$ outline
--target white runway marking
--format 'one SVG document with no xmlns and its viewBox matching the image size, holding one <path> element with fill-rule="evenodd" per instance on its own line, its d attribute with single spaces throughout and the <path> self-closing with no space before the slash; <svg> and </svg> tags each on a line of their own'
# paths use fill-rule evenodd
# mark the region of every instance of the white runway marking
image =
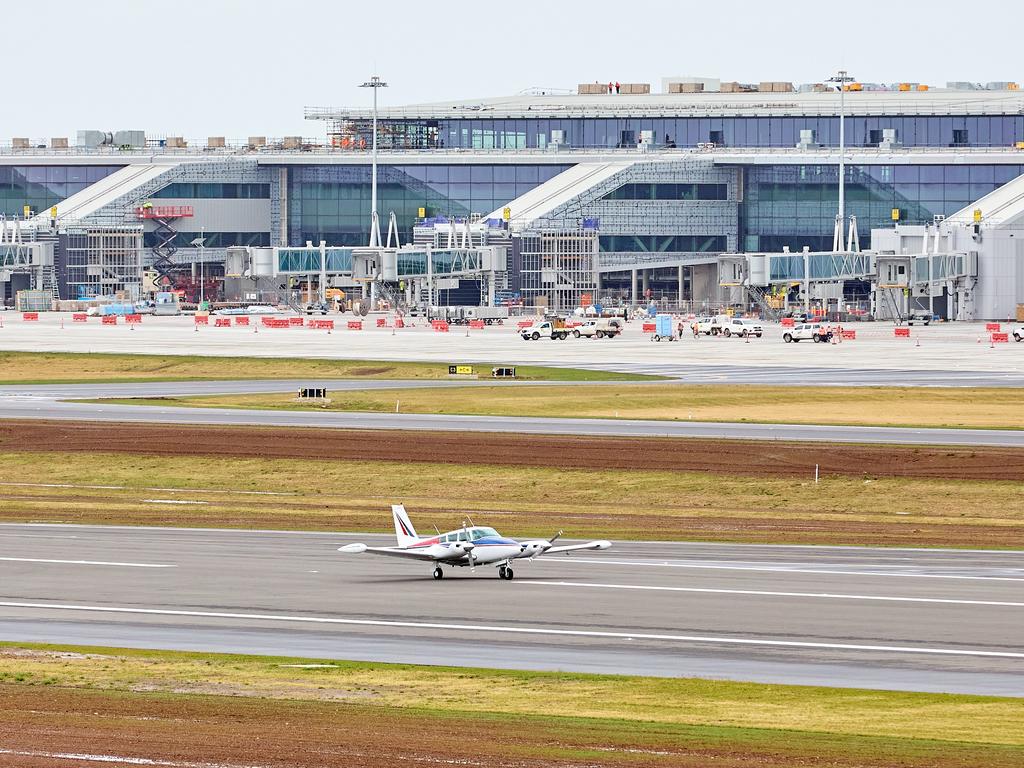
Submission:
<svg viewBox="0 0 1024 768">
<path fill-rule="evenodd" d="M 387 620 L 356 619 L 278 614 L 255 614 L 224 612 L 40 603 L 5 601 L 0 603 L 0 607 L 160 616 L 183 616 L 207 618 L 289 622 L 334 625 L 406 628 L 483 633 L 499 633 L 537 636 L 582 637 L 621 640 L 643 640 L 772 647 L 861 651 L 953 656 L 1024 659 L 1024 652 L 994 651 L 970 648 L 932 648 L 920 646 L 898 646 L 744 638 L 708 635 L 691 635 L 595 630 L 577 630 L 494 625 L 464 624 Z"/>
<path fill-rule="evenodd" d="M 965 599 L 862 595 L 830 593 L 768 591 L 732 589 L 700 588 L 663 586 L 607 584 L 603 583 L 569 582 L 558 582 L 518 579 L 516 583 L 546 586 L 673 592 L 742 595 L 779 597 L 788 597 L 877 601 L 989 606 L 1024 608 L 1024 602 L 969 600 Z"/>
<path fill-rule="evenodd" d="M 0 557 L 0 561 L 17 562 L 59 564 L 66 564 L 100 566 L 125 567 L 152 568 L 174 568 L 178 566 L 169 564 L 158 564 L 119 562 L 75 560 L 48 559 L 34 558 Z"/>
<path fill-rule="evenodd" d="M 256 766 L 234 766 L 227 764 L 200 762 L 189 762 L 171 761 L 134 757 L 77 753 L 58 753 L 38 751 L 24 751 L 0 748 L 0 755 L 10 755 L 20 757 L 32 757 L 82 762 L 121 763 L 130 765 L 159 766 L 170 768 L 260 768 Z"/>
<path fill-rule="evenodd" d="M 759 572 L 779 572 L 805 574 L 840 576 L 856 576 L 918 578 L 994 581 L 1024 582 L 1024 577 L 1012 577 L 992 576 L 874 571 L 846 570 L 841 566 L 831 569 L 768 565 L 748 565 L 713 563 L 700 563 L 665 560 L 661 561 L 624 561 L 593 558 L 575 558 L 557 561 L 553 556 L 542 560 L 546 563 L 560 562 L 574 564 L 585 563 L 593 565 L 615 565 L 670 568 L 748 571 Z M 915 566 L 892 566 L 898 568 L 912 568 Z"/>
</svg>

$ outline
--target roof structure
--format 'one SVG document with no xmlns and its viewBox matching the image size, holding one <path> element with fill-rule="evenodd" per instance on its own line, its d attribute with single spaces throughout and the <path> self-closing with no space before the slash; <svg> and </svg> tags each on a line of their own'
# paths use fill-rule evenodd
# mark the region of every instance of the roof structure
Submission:
<svg viewBox="0 0 1024 768">
<path fill-rule="evenodd" d="M 974 222 L 974 210 L 982 211 L 982 222 L 1003 229 L 1011 229 L 1024 228 L 1024 175 L 1014 179 L 967 207 L 948 217 L 947 222 L 958 224 L 970 224 Z"/>
<path fill-rule="evenodd" d="M 749 92 L 739 93 L 706 92 L 678 94 L 520 95 L 378 108 L 380 119 L 484 119 L 603 117 L 648 117 L 811 116 L 836 116 L 839 110 L 839 95 L 834 92 Z M 847 115 L 1024 115 L 1024 91 L 930 89 L 926 91 L 862 91 L 845 93 Z M 367 109 L 306 108 L 305 119 L 371 119 L 372 111 Z"/>
<path fill-rule="evenodd" d="M 177 164 L 146 164 L 144 165 L 129 165 L 92 184 L 58 204 L 58 220 L 81 220 L 96 213 L 102 208 L 138 187 L 154 179 Z M 49 210 L 38 214 L 33 220 L 42 223 L 50 222 Z"/>
</svg>

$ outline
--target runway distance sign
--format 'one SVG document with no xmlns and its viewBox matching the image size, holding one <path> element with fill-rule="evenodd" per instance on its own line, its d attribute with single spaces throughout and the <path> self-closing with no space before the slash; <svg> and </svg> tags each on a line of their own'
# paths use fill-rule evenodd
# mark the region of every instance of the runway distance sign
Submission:
<svg viewBox="0 0 1024 768">
<path fill-rule="evenodd" d="M 449 375 L 472 375 L 474 372 L 473 367 L 469 365 L 449 365 Z"/>
</svg>

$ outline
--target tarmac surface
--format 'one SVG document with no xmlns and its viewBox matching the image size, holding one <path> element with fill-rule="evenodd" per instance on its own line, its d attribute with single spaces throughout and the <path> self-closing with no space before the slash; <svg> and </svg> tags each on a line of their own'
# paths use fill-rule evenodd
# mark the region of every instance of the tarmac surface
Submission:
<svg viewBox="0 0 1024 768">
<path fill-rule="evenodd" d="M 893 324 L 865 322 L 846 326 L 856 331 L 857 339 L 839 344 L 783 343 L 781 326 L 766 322 L 764 338 L 749 340 L 685 336 L 676 342 L 653 343 L 639 320 L 630 320 L 620 338 L 600 340 L 581 339 L 525 341 L 519 337 L 514 322 L 477 330 L 455 327 L 445 333 L 434 332 L 422 318 L 413 318 L 414 328 L 375 327 L 377 318 L 391 324 L 390 316 L 369 316 L 360 331 L 346 329 L 351 315 L 331 315 L 338 327 L 333 333 L 302 327 L 279 329 L 260 328 L 255 317 L 250 327 L 196 327 L 192 317 L 145 317 L 137 328 L 120 325 L 102 325 L 97 317 L 75 324 L 68 313 L 41 313 L 39 321 L 25 322 L 17 312 L 0 313 L 0 351 L 50 351 L 377 360 L 418 360 L 442 364 L 477 363 L 484 365 L 549 365 L 663 375 L 693 383 L 810 384 L 1005 387 L 1024 387 L 1024 343 L 992 343 L 984 323 L 947 323 L 909 329 L 910 337 L 895 338 Z M 1003 332 L 1020 326 L 1016 323 L 1002 323 Z"/>
<path fill-rule="evenodd" d="M 515 563 L 515 581 L 499 581 L 492 566 L 447 570 L 444 580 L 432 581 L 428 564 L 337 552 L 337 547 L 358 539 L 373 544 L 393 543 L 393 536 L 373 535 L 10 524 L 0 526 L 0 638 L 12 641 L 255 653 L 464 666 L 698 677 L 849 687 L 1024 696 L 1024 552 L 1008 552 L 664 543 L 616 543 L 610 551 Z"/>
<path fill-rule="evenodd" d="M 435 385 L 418 381 L 295 381 L 275 382 L 215 382 L 91 384 L 77 385 L 21 385 L 0 387 L 0 419 L 33 419 L 204 425 L 243 425 L 388 430 L 451 431 L 621 437 L 663 437 L 917 445 L 955 445 L 1005 447 L 1024 447 L 1024 431 L 971 429 L 943 429 L 660 421 L 656 420 L 549 418 L 408 414 L 207 408 L 69 402 L 63 398 L 166 396 L 181 394 L 293 391 L 300 386 L 320 385 L 334 390 L 395 389 Z M 464 382 L 435 382 L 442 387 Z"/>
</svg>

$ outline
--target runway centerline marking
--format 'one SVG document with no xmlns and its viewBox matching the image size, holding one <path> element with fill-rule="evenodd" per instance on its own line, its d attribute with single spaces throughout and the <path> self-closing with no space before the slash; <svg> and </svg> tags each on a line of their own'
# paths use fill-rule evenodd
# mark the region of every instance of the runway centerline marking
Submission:
<svg viewBox="0 0 1024 768">
<path fill-rule="evenodd" d="M 1024 659 L 1024 652 L 992 651 L 973 648 L 932 648 L 920 646 L 899 646 L 730 637 L 726 636 L 564 629 L 512 626 L 388 620 L 358 619 L 280 614 L 243 613 L 168 609 L 2 601 L 0 607 L 138 615 L 169 616 L 285 622 L 330 625 L 405 628 L 554 637 L 581 637 L 618 640 L 640 640 L 789 648 L 842 650 L 930 655 Z"/>
<path fill-rule="evenodd" d="M 165 568 L 175 568 L 178 566 L 171 564 L 158 564 L 102 561 L 74 560 L 31 558 L 5 557 L 0 557 L 0 561 L 11 562 L 18 562 L 52 564 L 65 564 L 97 566 L 152 568 L 160 569 Z"/>
<path fill-rule="evenodd" d="M 858 576 L 941 579 L 995 581 L 1024 582 L 1024 578 L 1014 577 L 947 574 L 936 574 L 872 571 L 858 571 L 833 569 L 768 566 L 734 565 L 703 563 L 691 563 L 667 560 L 657 561 L 623 561 L 592 558 L 576 558 L 565 560 L 556 560 L 550 557 L 541 562 L 550 563 L 558 562 L 575 564 L 584 563 L 595 565 L 620 565 L 650 567 L 743 571 L 762 572 L 778 572 L 802 574 L 841 576 Z"/>
<path fill-rule="evenodd" d="M 983 606 L 1014 607 L 1024 608 L 1024 602 L 996 601 L 898 596 L 883 596 L 828 593 L 747 590 L 737 589 L 684 587 L 641 585 L 628 585 L 580 582 L 557 582 L 522 579 L 518 579 L 517 583 L 541 586 L 548 586 L 671 592 L 740 595 L 778 597 L 790 597 L 894 602 L 928 603 Z"/>
</svg>

